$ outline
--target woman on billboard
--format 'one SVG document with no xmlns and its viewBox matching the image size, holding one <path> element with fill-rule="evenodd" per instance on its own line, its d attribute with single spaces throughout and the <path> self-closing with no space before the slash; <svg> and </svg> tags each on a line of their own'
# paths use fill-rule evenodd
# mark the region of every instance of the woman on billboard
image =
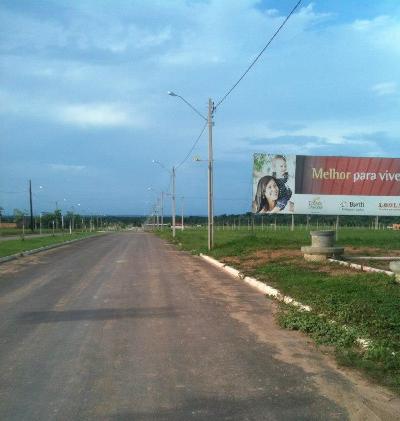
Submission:
<svg viewBox="0 0 400 421">
<path fill-rule="evenodd" d="M 289 201 L 292 195 L 292 191 L 278 180 L 272 176 L 263 176 L 258 183 L 255 199 L 253 202 L 253 213 L 274 213 L 282 211 L 289 203 L 289 211 L 293 213 L 293 203 Z"/>
</svg>

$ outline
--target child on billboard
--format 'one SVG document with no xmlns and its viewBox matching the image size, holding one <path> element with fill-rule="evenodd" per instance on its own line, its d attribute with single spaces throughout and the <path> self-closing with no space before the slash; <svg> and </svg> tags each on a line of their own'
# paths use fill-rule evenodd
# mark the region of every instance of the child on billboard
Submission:
<svg viewBox="0 0 400 421">
<path fill-rule="evenodd" d="M 258 213 L 274 213 L 282 211 L 288 204 L 288 211 L 293 212 L 294 205 L 290 200 L 292 195 L 292 191 L 286 184 L 288 180 L 289 176 L 287 168 L 287 164 L 285 156 L 281 155 L 275 155 L 272 159 L 272 175 L 268 175 L 261 177 L 258 183 L 255 198 L 253 202 L 253 212 Z"/>
</svg>

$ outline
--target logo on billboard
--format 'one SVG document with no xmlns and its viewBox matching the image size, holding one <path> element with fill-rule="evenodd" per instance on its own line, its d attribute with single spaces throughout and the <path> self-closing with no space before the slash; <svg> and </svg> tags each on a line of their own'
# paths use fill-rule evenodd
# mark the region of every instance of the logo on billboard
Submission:
<svg viewBox="0 0 400 421">
<path fill-rule="evenodd" d="M 341 210 L 348 211 L 352 211 L 359 212 L 364 210 L 365 206 L 365 202 L 364 201 L 360 201 L 342 200 L 339 205 L 341 209 Z"/>
<path fill-rule="evenodd" d="M 321 200 L 320 197 L 317 197 L 312 200 L 308 201 L 308 208 L 314 210 L 321 210 L 323 209 L 323 205 Z"/>
<path fill-rule="evenodd" d="M 400 210 L 400 202 L 379 202 L 378 206 L 379 208 L 379 210 L 386 211 L 396 211 Z"/>
</svg>

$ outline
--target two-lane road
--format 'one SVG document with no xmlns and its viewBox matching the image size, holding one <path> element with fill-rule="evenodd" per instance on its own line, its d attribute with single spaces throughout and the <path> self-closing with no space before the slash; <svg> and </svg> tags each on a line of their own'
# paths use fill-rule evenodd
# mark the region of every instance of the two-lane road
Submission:
<svg viewBox="0 0 400 421">
<path fill-rule="evenodd" d="M 328 358 L 315 351 L 301 334 L 278 329 L 273 320 L 275 304 L 250 288 L 195 257 L 179 251 L 152 235 L 143 233 L 122 233 L 93 238 L 6 264 L 0 265 L 0 420 L 191 420 L 222 420 L 379 419 L 395 419 L 400 402 L 386 391 L 370 386 L 360 378 L 340 373 Z"/>
</svg>

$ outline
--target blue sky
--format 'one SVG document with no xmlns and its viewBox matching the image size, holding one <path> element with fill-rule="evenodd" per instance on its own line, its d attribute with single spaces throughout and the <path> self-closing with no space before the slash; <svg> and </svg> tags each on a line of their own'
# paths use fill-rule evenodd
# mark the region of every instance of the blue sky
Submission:
<svg viewBox="0 0 400 421">
<path fill-rule="evenodd" d="M 141 214 L 149 212 L 156 199 L 156 192 L 170 188 L 169 174 L 151 160 L 159 160 L 169 169 L 183 160 L 203 127 L 203 121 L 180 100 L 166 95 L 169 90 L 176 91 L 206 115 L 208 98 L 219 101 L 259 52 L 296 3 L 288 0 L 132 1 L 82 0 L 78 2 L 47 0 L 1 0 L 0 10 L 0 205 L 10 214 L 14 208 L 28 209 L 28 179 L 32 180 L 35 213 L 54 209 L 56 203 L 65 211 L 78 207 L 82 213 L 121 214 Z M 323 0 L 311 2 L 305 1 L 247 76 L 216 111 L 214 133 L 215 181 L 215 214 L 248 212 L 251 204 L 252 153 L 258 152 L 304 154 L 400 157 L 400 3 L 396 1 Z M 184 198 L 185 213 L 207 214 L 207 163 L 193 161 L 192 156 L 207 159 L 207 137 L 205 133 L 190 158 L 177 171 L 177 195 Z M 166 202 L 166 214 L 171 206 Z"/>
</svg>

